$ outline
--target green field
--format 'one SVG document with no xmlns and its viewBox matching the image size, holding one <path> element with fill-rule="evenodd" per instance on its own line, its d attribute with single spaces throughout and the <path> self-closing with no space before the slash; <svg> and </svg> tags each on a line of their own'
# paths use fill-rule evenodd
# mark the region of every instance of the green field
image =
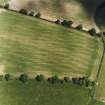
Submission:
<svg viewBox="0 0 105 105">
<path fill-rule="evenodd" d="M 16 13 L 5 11 L 7 12 L 2 12 L 0 16 L 0 24 L 3 24 L 0 28 L 0 60 L 2 68 L 5 68 L 2 70 L 1 68 L 1 72 L 8 73 L 19 74 L 23 72 L 30 74 L 36 74 L 41 73 L 46 75 L 47 76 L 51 75 L 68 76 L 79 76 L 86 75 L 94 77 L 97 72 L 98 68 L 102 55 L 103 47 L 100 39 L 96 37 L 91 37 L 89 34 L 71 29 L 67 29 L 61 26 L 56 25 L 45 21 L 41 21 L 41 20 L 21 15 Z"/>
<path fill-rule="evenodd" d="M 52 84 L 45 82 L 43 82 L 39 83 L 34 80 L 32 82 L 31 80 L 24 84 L 18 81 L 13 81 L 5 82 L 7 81 L 1 82 L 0 83 L 0 105 L 84 105 L 89 102 L 89 89 L 88 89 L 73 85 L 74 84 Z"/>
</svg>

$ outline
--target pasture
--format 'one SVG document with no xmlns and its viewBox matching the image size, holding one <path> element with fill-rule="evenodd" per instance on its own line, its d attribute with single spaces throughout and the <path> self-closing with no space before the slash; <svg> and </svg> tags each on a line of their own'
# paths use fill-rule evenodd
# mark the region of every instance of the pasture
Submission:
<svg viewBox="0 0 105 105">
<path fill-rule="evenodd" d="M 42 83 L 37 82 L 34 80 L 30 80 L 26 83 L 24 84 L 17 80 L 18 81 L 8 81 L 10 82 L 3 81 L 5 82 L 0 82 L 0 105 L 84 105 L 89 102 L 89 89 L 84 88 L 77 86 L 67 83 L 69 84 L 51 84 L 47 82 L 40 82 Z"/>
</svg>

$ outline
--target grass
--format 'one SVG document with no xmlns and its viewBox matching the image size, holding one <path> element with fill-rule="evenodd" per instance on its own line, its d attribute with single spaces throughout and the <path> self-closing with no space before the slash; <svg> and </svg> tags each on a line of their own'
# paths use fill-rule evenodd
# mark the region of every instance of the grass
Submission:
<svg viewBox="0 0 105 105">
<path fill-rule="evenodd" d="M 100 74 L 98 81 L 99 84 L 98 85 L 96 89 L 96 98 L 99 100 L 105 100 L 105 57 L 104 55 L 104 59 L 102 63 Z"/>
<path fill-rule="evenodd" d="M 105 103 L 96 101 L 94 104 L 95 105 L 105 105 Z"/>
<path fill-rule="evenodd" d="M 85 105 L 89 100 L 89 89 L 88 89 L 73 85 L 74 84 L 52 84 L 45 82 L 43 82 L 39 83 L 34 80 L 30 80 L 25 84 L 24 84 L 18 81 L 13 81 L 5 82 L 7 81 L 1 82 L 0 83 L 0 104 L 3 105 L 43 105 L 65 105 Z"/>
<path fill-rule="evenodd" d="M 96 38 L 97 37 L 92 37 L 88 34 L 71 29 L 67 29 L 61 26 L 60 26 L 43 21 L 34 18 L 23 16 L 19 14 L 11 12 L 6 11 L 6 12 L 1 13 L 0 18 L 0 24 L 3 24 L 0 28 L 0 53 L 1 65 L 4 65 L 5 71 L 3 72 L 8 73 L 12 73 L 16 74 L 20 73 L 25 72 L 29 74 L 33 74 L 41 73 L 50 76 L 48 75 L 69 76 L 75 76 L 86 75 L 90 76 L 91 72 L 93 71 L 97 72 L 98 67 L 102 54 L 102 50 L 101 43 L 100 39 Z"/>
<path fill-rule="evenodd" d="M 105 102 L 105 56 L 104 54 L 104 59 L 102 65 L 100 74 L 98 82 L 99 84 L 96 89 L 96 99 L 99 100 L 103 101 L 104 100 Z M 105 26 L 104 19 L 105 15 L 104 17 L 104 11 L 105 9 L 103 4 L 105 4 L 104 2 L 102 5 L 100 5 L 99 9 L 98 7 L 95 15 L 95 20 L 101 31 L 105 31 Z M 105 42 L 105 38 L 103 37 L 104 42 Z"/>
<path fill-rule="evenodd" d="M 9 1 L 11 0 L 0 0 L 0 4 L 3 4 L 8 2 Z"/>
</svg>

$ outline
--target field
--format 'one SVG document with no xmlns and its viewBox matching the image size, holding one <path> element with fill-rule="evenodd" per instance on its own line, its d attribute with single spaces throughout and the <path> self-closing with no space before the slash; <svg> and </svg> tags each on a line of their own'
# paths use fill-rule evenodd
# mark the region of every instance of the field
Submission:
<svg viewBox="0 0 105 105">
<path fill-rule="evenodd" d="M 66 76 L 77 76 L 86 75 L 90 76 L 92 74 L 97 73 L 98 68 L 102 55 L 103 47 L 102 49 L 102 44 L 99 38 L 93 37 L 86 33 L 77 31 L 72 29 L 67 29 L 63 27 L 33 18 L 25 16 L 15 13 L 6 11 L 6 12 L 1 13 L 0 18 L 0 24 L 2 24 L 2 27 L 0 27 L 0 53 L 1 65 L 3 69 L 1 69 L 2 72 L 7 73 L 13 73 L 14 75 L 20 73 L 25 72 L 29 74 L 36 74 L 41 73 L 46 75 L 47 76 L 51 75 Z"/>
<path fill-rule="evenodd" d="M 5 82 L 7 81 L 1 82 L 0 83 L 0 105 L 43 105 L 65 105 L 84 105 L 89 102 L 89 89 L 81 88 L 83 87 L 76 86 L 72 84 L 52 84 L 45 82 L 39 83 L 34 80 L 32 82 L 31 80 L 24 84 L 18 81 L 13 81 Z"/>
</svg>

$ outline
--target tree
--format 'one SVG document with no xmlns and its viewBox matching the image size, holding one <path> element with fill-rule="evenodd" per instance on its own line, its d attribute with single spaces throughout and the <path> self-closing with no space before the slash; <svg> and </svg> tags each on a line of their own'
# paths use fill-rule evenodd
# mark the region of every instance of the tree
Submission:
<svg viewBox="0 0 105 105">
<path fill-rule="evenodd" d="M 95 28 L 93 28 L 88 31 L 90 35 L 95 36 L 96 34 L 96 32 Z"/>
<path fill-rule="evenodd" d="M 104 37 L 105 36 L 105 32 L 103 32 Z"/>
<path fill-rule="evenodd" d="M 32 11 L 27 15 L 32 16 L 34 16 L 34 12 Z"/>
<path fill-rule="evenodd" d="M 75 85 L 76 81 L 76 78 L 72 78 L 72 81 Z"/>
<path fill-rule="evenodd" d="M 19 78 L 20 81 L 24 83 L 27 82 L 28 78 L 29 77 L 25 74 L 21 74 Z"/>
<path fill-rule="evenodd" d="M 77 30 L 82 30 L 83 28 L 82 24 L 81 24 L 77 26 L 76 27 Z"/>
<path fill-rule="evenodd" d="M 48 83 L 49 82 L 53 84 L 58 83 L 62 83 L 64 82 L 60 80 L 57 76 L 52 76 L 54 77 L 49 77 L 48 79 Z"/>
<path fill-rule="evenodd" d="M 55 22 L 56 24 L 60 24 L 60 20 L 58 18 Z"/>
<path fill-rule="evenodd" d="M 51 80 L 52 84 L 59 83 L 60 81 L 60 80 L 57 76 L 53 76 L 52 78 L 52 82 Z"/>
<path fill-rule="evenodd" d="M 9 4 L 5 4 L 4 7 L 5 9 L 9 9 Z"/>
<path fill-rule="evenodd" d="M 62 80 L 60 80 L 60 83 L 63 84 L 65 82 Z"/>
<path fill-rule="evenodd" d="M 67 82 L 71 81 L 70 80 L 69 77 L 64 77 L 64 81 Z"/>
<path fill-rule="evenodd" d="M 52 81 L 52 77 L 50 77 L 46 80 L 49 80 L 47 81 L 51 83 Z"/>
<path fill-rule="evenodd" d="M 41 17 L 41 13 L 39 11 L 35 16 L 36 18 L 40 18 Z"/>
<path fill-rule="evenodd" d="M 19 12 L 22 14 L 27 15 L 28 13 L 26 9 L 21 9 Z"/>
<path fill-rule="evenodd" d="M 72 78 L 72 81 L 74 84 L 81 85 L 81 79 L 79 78 Z"/>
<path fill-rule="evenodd" d="M 61 22 L 62 25 L 66 27 L 71 27 L 73 23 L 72 21 L 63 20 L 63 22 Z"/>
<path fill-rule="evenodd" d="M 5 74 L 5 76 L 4 77 L 6 81 L 9 81 L 11 78 L 10 74 Z"/>
<path fill-rule="evenodd" d="M 43 81 L 44 79 L 44 75 L 40 74 L 41 75 L 37 75 L 36 78 L 37 81 Z"/>
</svg>

